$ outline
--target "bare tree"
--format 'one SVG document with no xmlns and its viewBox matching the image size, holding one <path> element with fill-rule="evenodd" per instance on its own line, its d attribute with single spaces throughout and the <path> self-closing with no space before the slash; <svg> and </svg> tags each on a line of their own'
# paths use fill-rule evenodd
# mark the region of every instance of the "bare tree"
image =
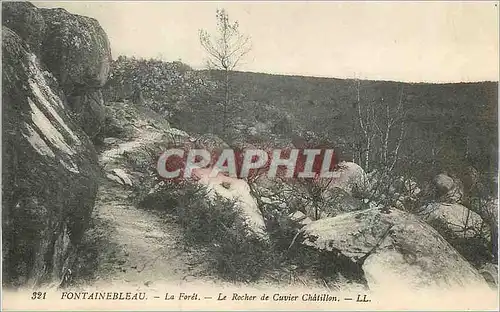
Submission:
<svg viewBox="0 0 500 312">
<path fill-rule="evenodd" d="M 399 158 L 400 149 L 405 133 L 406 128 L 405 121 L 404 100 L 404 90 L 401 86 L 397 104 L 395 108 L 391 107 L 390 102 L 383 99 L 379 103 L 372 101 L 361 102 L 360 95 L 360 83 L 357 79 L 356 93 L 357 91 L 356 110 L 357 126 L 361 139 L 361 144 L 358 144 L 358 155 L 357 159 L 366 171 L 370 171 L 374 166 L 380 169 L 381 167 L 390 172 L 394 169 Z M 375 151 L 379 152 L 374 154 Z"/>
<path fill-rule="evenodd" d="M 211 36 L 206 30 L 200 30 L 199 35 L 200 41 L 202 46 L 208 54 L 208 65 L 209 69 L 214 69 L 223 71 L 224 77 L 224 87 L 223 114 L 223 131 L 225 131 L 227 126 L 228 111 L 230 106 L 230 74 L 240 63 L 243 58 L 248 54 L 251 49 L 250 37 L 240 33 L 239 29 L 239 25 L 237 21 L 233 22 L 230 21 L 227 13 L 223 8 L 216 11 L 217 27 L 217 32 L 215 36 Z"/>
<path fill-rule="evenodd" d="M 356 82 L 357 99 L 356 104 L 358 125 L 362 139 L 362 143 L 358 145 L 359 150 L 358 151 L 359 155 L 358 157 L 359 161 L 366 171 L 370 170 L 370 155 L 375 137 L 376 134 L 375 129 L 376 122 L 375 117 L 375 106 L 373 102 L 368 102 L 362 107 L 360 99 L 360 82 L 358 79 Z"/>
<path fill-rule="evenodd" d="M 366 172 L 372 172 L 372 181 L 377 183 L 370 183 L 368 198 L 377 201 L 381 198 L 391 200 L 389 194 L 397 180 L 394 174 L 394 170 L 400 158 L 400 152 L 406 131 L 404 101 L 404 87 L 400 88 L 396 105 L 392 104 L 382 98 L 378 101 L 362 101 L 360 94 L 360 81 L 356 79 L 356 106 L 354 118 L 355 135 L 359 138 L 356 148 L 354 160 L 359 162 Z"/>
</svg>

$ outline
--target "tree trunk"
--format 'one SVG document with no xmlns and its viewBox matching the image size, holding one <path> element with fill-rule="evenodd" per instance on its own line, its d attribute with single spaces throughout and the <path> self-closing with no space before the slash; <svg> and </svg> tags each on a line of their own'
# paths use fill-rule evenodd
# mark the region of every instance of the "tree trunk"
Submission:
<svg viewBox="0 0 500 312">
<path fill-rule="evenodd" d="M 223 132 L 225 133 L 227 129 L 228 117 L 228 111 L 230 103 L 229 102 L 229 71 L 227 68 L 225 71 L 225 96 L 223 108 Z"/>
</svg>

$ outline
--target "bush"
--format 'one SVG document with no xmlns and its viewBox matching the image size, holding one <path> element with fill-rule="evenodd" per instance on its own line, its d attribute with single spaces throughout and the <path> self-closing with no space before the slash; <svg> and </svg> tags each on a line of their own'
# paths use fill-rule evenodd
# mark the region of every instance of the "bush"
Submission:
<svg viewBox="0 0 500 312">
<path fill-rule="evenodd" d="M 301 234 L 301 228 L 304 226 L 299 222 L 291 218 L 292 213 L 303 210 L 303 198 L 308 195 L 300 192 L 306 192 L 306 189 L 294 188 L 294 192 L 287 192 L 275 186 L 273 189 L 264 189 L 274 195 L 261 194 L 262 189 L 254 185 L 252 189 L 255 198 L 259 198 L 263 196 L 269 198 L 273 201 L 259 202 L 260 210 L 262 211 L 269 235 L 271 248 L 272 252 L 269 255 L 270 259 L 270 269 L 279 276 L 283 274 L 283 278 L 289 278 L 290 274 L 289 268 L 293 268 L 293 271 L 296 276 L 312 273 L 315 278 L 325 281 L 337 281 L 340 272 L 345 277 L 355 280 L 360 280 L 363 272 L 359 272 L 359 268 L 346 258 L 331 252 L 321 251 L 301 244 L 303 238 Z"/>
<path fill-rule="evenodd" d="M 177 222 L 182 226 L 185 242 L 189 246 L 205 246 L 208 254 L 207 259 L 215 273 L 223 278 L 231 281 L 246 282 L 254 281 L 261 277 L 269 265 L 271 249 L 269 244 L 251 233 L 248 228 L 240 210 L 234 202 L 219 196 L 210 198 L 207 189 L 203 186 L 194 184 L 187 181 L 176 182 L 172 181 L 162 181 L 155 185 L 156 190 L 140 198 L 140 207 L 154 209 L 173 214 L 177 217 Z"/>
<path fill-rule="evenodd" d="M 493 256 L 489 249 L 489 241 L 481 233 L 477 233 L 474 237 L 463 237 L 452 231 L 446 222 L 441 220 L 434 220 L 428 223 L 435 229 L 466 259 L 473 265 L 478 268 L 484 264 L 493 261 Z"/>
</svg>

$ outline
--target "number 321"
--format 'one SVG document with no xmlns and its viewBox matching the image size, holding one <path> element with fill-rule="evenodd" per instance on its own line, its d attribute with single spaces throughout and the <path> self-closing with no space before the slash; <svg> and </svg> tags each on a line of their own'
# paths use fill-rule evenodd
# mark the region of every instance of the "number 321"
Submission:
<svg viewBox="0 0 500 312">
<path fill-rule="evenodd" d="M 46 292 L 33 292 L 32 295 L 31 299 L 34 300 L 41 299 L 45 299 L 46 297 Z"/>
</svg>

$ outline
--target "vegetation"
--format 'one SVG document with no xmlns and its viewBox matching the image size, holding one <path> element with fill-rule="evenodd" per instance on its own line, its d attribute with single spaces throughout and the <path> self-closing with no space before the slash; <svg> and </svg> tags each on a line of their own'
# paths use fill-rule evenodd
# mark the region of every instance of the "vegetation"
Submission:
<svg viewBox="0 0 500 312">
<path fill-rule="evenodd" d="M 117 69 L 106 87 L 108 100 L 119 97 L 121 81 L 130 81 L 133 86 L 144 89 L 145 105 L 164 115 L 175 126 L 192 133 L 213 133 L 224 139 L 248 142 L 257 135 L 268 140 L 279 138 L 291 142 L 297 138 L 307 139 L 311 137 L 331 141 L 340 160 L 353 160 L 353 148 L 358 137 L 351 127 L 357 115 L 357 81 L 321 78 L 284 76 L 237 72 L 232 73 L 233 106 L 238 108 L 229 116 L 235 126 L 224 132 L 216 127 L 220 117 L 217 110 L 217 81 L 212 72 L 190 70 L 177 63 L 167 63 L 151 60 L 139 60 L 122 57 L 112 64 Z M 399 149 L 399 160 L 393 171 L 398 172 L 410 170 L 417 182 L 429 181 L 437 171 L 459 172 L 471 165 L 481 172 L 495 172 L 497 143 L 496 118 L 497 83 L 433 84 L 407 84 L 387 82 L 359 81 L 360 103 L 383 103 L 396 112 L 403 87 L 405 138 Z M 257 125 L 268 126 L 265 130 L 255 133 L 240 131 L 236 128 L 248 129 Z M 374 154 L 378 154 L 382 141 L 373 146 Z M 273 125 L 288 123 L 285 131 Z M 391 139 L 396 140 L 399 134 L 397 130 Z"/>
<path fill-rule="evenodd" d="M 250 39 L 249 37 L 240 33 L 238 22 L 231 22 L 227 13 L 223 8 L 216 11 L 217 25 L 217 34 L 214 38 L 205 30 L 200 30 L 199 36 L 202 47 L 204 48 L 208 55 L 207 63 L 209 70 L 217 70 L 222 72 L 222 81 L 224 97 L 220 102 L 222 109 L 222 118 L 221 122 L 222 128 L 222 132 L 226 132 L 229 119 L 229 112 L 232 103 L 230 90 L 231 72 L 238 66 L 245 55 L 247 55 L 251 48 Z"/>
</svg>

